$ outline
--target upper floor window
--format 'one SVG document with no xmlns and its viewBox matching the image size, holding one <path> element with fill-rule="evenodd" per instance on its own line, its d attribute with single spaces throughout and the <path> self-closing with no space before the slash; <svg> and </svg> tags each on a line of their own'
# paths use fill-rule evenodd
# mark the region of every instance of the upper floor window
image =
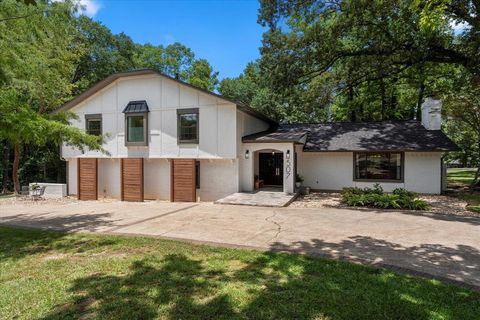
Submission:
<svg viewBox="0 0 480 320">
<path fill-rule="evenodd" d="M 87 134 L 99 136 L 102 135 L 102 115 L 100 114 L 87 114 L 85 116 L 86 132 Z"/>
<path fill-rule="evenodd" d="M 399 181 L 403 180 L 403 153 L 397 152 L 366 152 L 364 153 L 354 153 L 354 163 L 355 171 L 354 176 L 355 180 L 388 181 Z"/>
<path fill-rule="evenodd" d="M 199 144 L 199 108 L 193 108 L 191 109 L 177 109 L 177 123 L 178 139 L 178 143 L 186 143 Z"/>
<path fill-rule="evenodd" d="M 130 101 L 123 111 L 125 114 L 125 146 L 148 146 L 148 114 L 149 110 L 145 100 L 140 101 Z"/>
</svg>

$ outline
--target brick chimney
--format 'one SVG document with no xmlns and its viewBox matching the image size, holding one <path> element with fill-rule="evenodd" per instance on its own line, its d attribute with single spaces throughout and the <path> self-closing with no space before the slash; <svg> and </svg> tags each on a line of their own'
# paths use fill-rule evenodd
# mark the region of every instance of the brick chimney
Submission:
<svg viewBox="0 0 480 320">
<path fill-rule="evenodd" d="M 441 128 L 442 116 L 441 118 L 442 101 L 434 97 L 431 96 L 426 98 L 421 107 L 422 117 L 421 121 L 424 127 L 428 130 L 440 130 Z"/>
</svg>

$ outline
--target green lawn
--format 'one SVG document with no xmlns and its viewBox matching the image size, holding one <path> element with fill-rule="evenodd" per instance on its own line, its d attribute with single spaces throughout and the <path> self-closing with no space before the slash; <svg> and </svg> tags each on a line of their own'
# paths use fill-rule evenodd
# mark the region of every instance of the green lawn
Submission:
<svg viewBox="0 0 480 320">
<path fill-rule="evenodd" d="M 0 227 L 0 319 L 89 319 L 93 318 L 124 319 L 177 318 L 188 319 L 245 319 L 250 318 L 283 319 L 477 319 L 480 314 L 480 294 L 433 280 L 398 274 L 391 271 L 306 256 L 209 247 L 151 238 L 59 233 Z"/>
<path fill-rule="evenodd" d="M 454 182 L 458 182 L 463 183 L 469 185 L 472 181 L 474 177 L 476 170 L 475 168 L 463 169 L 465 168 L 449 168 L 447 171 L 447 177 L 449 181 Z"/>
<path fill-rule="evenodd" d="M 447 174 L 448 181 L 451 182 L 462 183 L 469 187 L 474 177 L 476 170 L 475 168 L 469 169 L 465 169 L 449 168 Z M 468 210 L 473 212 L 480 213 L 480 193 L 477 191 L 469 192 L 461 191 L 454 194 L 453 195 L 460 198 L 464 200 L 468 203 L 467 208 Z"/>
<path fill-rule="evenodd" d="M 9 193 L 5 194 L 0 194 L 0 199 L 11 198 L 15 196 L 13 193 Z"/>
</svg>

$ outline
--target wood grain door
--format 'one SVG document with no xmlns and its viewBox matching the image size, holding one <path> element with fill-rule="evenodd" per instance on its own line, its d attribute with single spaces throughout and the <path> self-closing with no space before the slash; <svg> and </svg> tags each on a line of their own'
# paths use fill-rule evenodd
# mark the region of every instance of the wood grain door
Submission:
<svg viewBox="0 0 480 320">
<path fill-rule="evenodd" d="M 171 165 L 171 200 L 175 202 L 196 202 L 196 184 L 195 165 L 196 161 L 193 159 L 178 159 L 176 160 L 172 160 Z"/>
<path fill-rule="evenodd" d="M 143 158 L 122 158 L 121 161 L 121 200 L 124 201 L 140 202 L 144 201 L 144 165 Z"/>
<path fill-rule="evenodd" d="M 77 173 L 77 184 L 78 182 L 77 191 L 77 196 L 79 200 L 98 200 L 98 159 L 94 158 L 78 158 Z"/>
</svg>

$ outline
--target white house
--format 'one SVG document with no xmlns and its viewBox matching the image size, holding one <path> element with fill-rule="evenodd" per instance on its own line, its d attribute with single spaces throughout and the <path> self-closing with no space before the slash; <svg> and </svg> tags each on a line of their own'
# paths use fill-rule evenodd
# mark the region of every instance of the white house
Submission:
<svg viewBox="0 0 480 320">
<path fill-rule="evenodd" d="M 279 124 L 249 107 L 151 70 L 139 70 L 111 75 L 63 106 L 58 110 L 70 110 L 78 115 L 78 120 L 70 123 L 92 134 L 105 135 L 104 149 L 109 153 L 83 151 L 67 146 L 62 147 L 62 156 L 68 163 L 68 194 L 87 200 L 109 197 L 130 201 L 142 201 L 146 199 L 161 199 L 175 201 L 215 200 L 238 191 L 251 192 L 262 186 L 275 186 L 280 191 L 292 194 L 295 190 L 296 172 L 305 178 L 304 185 L 319 190 L 337 190 L 349 186 L 369 186 L 378 181 L 387 191 L 399 187 L 422 193 L 440 193 L 442 189 L 442 154 L 456 147 L 440 130 L 440 106 L 436 100 L 428 99 L 424 105 L 423 123 L 410 121 L 367 123 Z"/>
</svg>

